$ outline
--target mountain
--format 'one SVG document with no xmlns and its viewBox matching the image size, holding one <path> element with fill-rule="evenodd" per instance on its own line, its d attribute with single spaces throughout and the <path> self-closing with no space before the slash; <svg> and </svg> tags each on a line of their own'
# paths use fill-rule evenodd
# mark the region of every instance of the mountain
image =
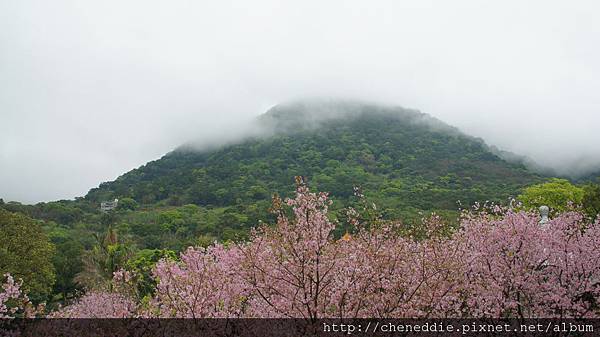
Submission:
<svg viewBox="0 0 600 337">
<path fill-rule="evenodd" d="M 256 120 L 254 136 L 218 148 L 203 149 L 201 145 L 191 142 L 154 161 L 91 190 L 84 199 L 96 203 L 105 200 L 128 197 L 144 205 L 178 205 L 193 204 L 203 207 L 234 207 L 241 212 L 267 205 L 273 192 L 290 196 L 294 187 L 294 176 L 300 175 L 306 177 L 312 189 L 330 192 L 339 207 L 352 201 L 353 187 L 358 186 L 372 200 L 381 206 L 386 217 L 398 217 L 409 214 L 415 215 L 421 210 L 457 210 L 457 201 L 468 204 L 478 201 L 503 201 L 519 192 L 522 187 L 540 181 L 540 176 L 527 170 L 525 165 L 504 160 L 481 140 L 464 134 L 458 130 L 426 114 L 398 107 L 351 101 L 313 101 L 276 105 Z M 244 226 L 254 225 L 252 216 Z"/>
<path fill-rule="evenodd" d="M 589 173 L 576 179 L 576 182 L 584 184 L 587 183 L 600 183 L 600 171 L 594 171 L 596 172 Z"/>
</svg>

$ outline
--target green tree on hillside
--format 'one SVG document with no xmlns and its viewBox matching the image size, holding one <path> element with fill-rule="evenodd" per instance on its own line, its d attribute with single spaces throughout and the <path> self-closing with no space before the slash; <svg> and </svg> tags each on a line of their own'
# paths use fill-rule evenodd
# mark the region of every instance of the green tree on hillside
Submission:
<svg viewBox="0 0 600 337">
<path fill-rule="evenodd" d="M 0 209 L 0 275 L 10 273 L 16 279 L 22 279 L 24 288 L 33 302 L 41 302 L 47 300 L 52 291 L 52 287 L 55 281 L 55 272 L 52 261 L 56 249 L 44 232 L 39 222 L 21 214 L 13 213 Z"/>
<path fill-rule="evenodd" d="M 119 241 L 116 230 L 109 226 L 104 237 L 98 235 L 94 235 L 97 242 L 91 250 L 85 252 L 82 259 L 83 263 L 83 270 L 76 276 L 75 281 L 86 289 L 102 289 L 108 287 L 113 277 L 113 273 L 124 267 L 126 262 L 133 255 L 133 248 L 126 243 Z"/>
<path fill-rule="evenodd" d="M 582 203 L 584 210 L 588 216 L 592 219 L 596 218 L 600 212 L 600 184 L 589 184 L 584 187 L 584 195 Z"/>
<path fill-rule="evenodd" d="M 56 280 L 54 288 L 55 299 L 65 302 L 69 298 L 73 296 L 80 290 L 74 279 L 76 275 L 82 271 L 83 265 L 81 259 L 84 251 L 84 247 L 82 243 L 78 241 L 72 231 L 67 228 L 52 223 L 54 226 L 47 229 L 51 242 L 56 246 L 56 253 L 53 258 L 53 262 L 56 272 Z"/>
<path fill-rule="evenodd" d="M 554 178 L 545 183 L 533 185 L 526 188 L 518 198 L 526 208 L 537 208 L 543 205 L 550 207 L 555 212 L 563 212 L 567 210 L 570 202 L 576 205 L 581 205 L 585 193 L 583 188 L 575 186 L 567 180 L 563 179 Z"/>
<path fill-rule="evenodd" d="M 136 294 L 139 299 L 146 297 L 149 295 L 153 295 L 156 287 L 156 280 L 153 274 L 153 269 L 158 261 L 165 258 L 172 260 L 177 260 L 177 255 L 174 251 L 163 249 L 144 249 L 135 253 L 127 262 L 125 266 L 125 269 L 133 273 L 134 277 Z"/>
<path fill-rule="evenodd" d="M 138 208 L 138 204 L 134 199 L 127 197 L 126 197 L 119 200 L 117 208 L 119 210 L 134 210 Z"/>
</svg>

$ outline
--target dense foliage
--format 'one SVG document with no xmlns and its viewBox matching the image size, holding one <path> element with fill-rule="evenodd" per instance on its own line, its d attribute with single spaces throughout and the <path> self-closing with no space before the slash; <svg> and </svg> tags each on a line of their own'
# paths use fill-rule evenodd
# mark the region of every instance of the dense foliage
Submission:
<svg viewBox="0 0 600 337">
<path fill-rule="evenodd" d="M 39 222 L 21 214 L 13 213 L 0 209 L 0 275 L 8 273 L 23 281 L 25 289 L 34 300 L 47 300 L 47 296 L 50 295 L 55 281 L 55 270 L 52 261 L 55 248 L 43 230 Z"/>
<path fill-rule="evenodd" d="M 576 186 L 565 179 L 554 178 L 547 182 L 527 187 L 518 198 L 522 202 L 525 207 L 532 208 L 538 208 L 543 205 L 550 207 L 554 212 L 563 212 L 575 205 L 581 205 L 585 194 L 584 188 Z"/>
<path fill-rule="evenodd" d="M 590 219 L 596 218 L 600 212 L 600 184 L 593 184 L 591 183 L 584 186 L 584 195 L 582 201 L 582 205 L 583 209 Z"/>
</svg>

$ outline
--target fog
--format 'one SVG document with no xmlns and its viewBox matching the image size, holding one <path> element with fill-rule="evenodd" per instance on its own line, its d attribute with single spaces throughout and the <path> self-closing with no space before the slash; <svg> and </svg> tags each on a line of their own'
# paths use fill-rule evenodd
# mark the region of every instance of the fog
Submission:
<svg viewBox="0 0 600 337">
<path fill-rule="evenodd" d="M 0 198 L 31 202 L 83 196 L 88 189 L 158 157 L 191 139 L 203 139 L 214 144 L 248 131 L 248 121 L 278 103 L 310 97 L 332 97 L 366 99 L 420 110 L 504 150 L 531 157 L 540 164 L 553 167 L 562 173 L 579 174 L 600 167 L 600 93 L 600 23 L 597 19 L 600 3 L 593 1 L 295 1 L 63 1 L 8 0 L 0 2 Z"/>
</svg>

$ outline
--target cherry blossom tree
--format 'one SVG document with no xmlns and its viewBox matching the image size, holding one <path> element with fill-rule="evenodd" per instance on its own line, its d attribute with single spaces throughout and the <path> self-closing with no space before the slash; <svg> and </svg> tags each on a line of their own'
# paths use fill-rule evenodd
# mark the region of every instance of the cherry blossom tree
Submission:
<svg viewBox="0 0 600 337">
<path fill-rule="evenodd" d="M 129 298 L 117 292 L 91 291 L 84 295 L 74 303 L 58 311 L 51 313 L 48 317 L 57 318 L 128 318 L 136 316 L 137 304 Z"/>
<path fill-rule="evenodd" d="M 90 290 L 73 303 L 50 314 L 49 317 L 54 318 L 128 318 L 137 316 L 139 305 L 133 300 L 132 287 L 130 283 L 132 275 L 128 272 L 121 269 L 113 273 L 113 278 L 107 290 Z"/>
<path fill-rule="evenodd" d="M 242 311 L 247 297 L 246 287 L 242 280 L 234 277 L 239 267 L 240 253 L 236 247 L 227 247 L 217 244 L 207 248 L 189 248 L 181 254 L 181 261 L 161 260 L 155 268 L 154 274 L 158 280 L 156 295 L 152 303 L 156 310 L 148 314 L 164 317 L 203 318 L 216 317 L 238 317 L 242 315 Z"/>
<path fill-rule="evenodd" d="M 462 241 L 465 259 L 463 267 L 464 278 L 461 286 L 465 300 L 462 315 L 476 317 L 480 316 L 529 318 L 536 317 L 583 317 L 598 316 L 598 300 L 600 296 L 600 254 L 597 248 L 600 241 L 597 222 L 585 227 L 582 214 L 571 212 L 560 215 L 543 227 L 539 225 L 537 215 L 523 212 L 515 212 L 508 210 L 499 216 L 486 213 L 464 217 L 462 224 L 462 229 L 456 236 L 458 241 Z"/>
<path fill-rule="evenodd" d="M 5 281 L 2 285 L 2 288 L 0 292 L 0 319 L 5 318 L 22 317 L 31 318 L 43 312 L 44 308 L 43 304 L 36 307 L 31 303 L 27 295 L 21 290 L 22 282 L 16 282 L 11 275 L 7 273 L 4 275 Z"/>
<path fill-rule="evenodd" d="M 420 241 L 398 235 L 402 224 L 382 222 L 368 227 L 359 226 L 358 231 L 348 240 L 340 240 L 345 250 L 342 269 L 336 275 L 335 293 L 341 298 L 339 312 L 334 312 L 332 317 L 417 317 L 446 316 L 458 296 L 457 277 L 461 252 L 457 248 L 451 238 L 433 235 L 427 240 Z M 426 226 L 432 228 L 438 225 L 439 218 L 426 219 Z"/>
<path fill-rule="evenodd" d="M 293 217 L 286 215 L 279 199 L 275 197 L 273 210 L 277 215 L 277 224 L 273 227 L 263 226 L 253 233 L 250 243 L 238 246 L 243 255 L 241 271 L 238 273 L 251 291 L 248 314 L 252 316 L 265 317 L 296 317 L 315 319 L 325 316 L 327 312 L 336 306 L 335 299 L 332 295 L 336 286 L 336 274 L 339 270 L 343 259 L 339 245 L 335 243 L 332 232 L 335 227 L 334 223 L 327 218 L 328 199 L 325 193 L 310 193 L 305 185 L 299 181 L 296 198 L 287 200 L 287 205 L 293 207 Z"/>
</svg>

